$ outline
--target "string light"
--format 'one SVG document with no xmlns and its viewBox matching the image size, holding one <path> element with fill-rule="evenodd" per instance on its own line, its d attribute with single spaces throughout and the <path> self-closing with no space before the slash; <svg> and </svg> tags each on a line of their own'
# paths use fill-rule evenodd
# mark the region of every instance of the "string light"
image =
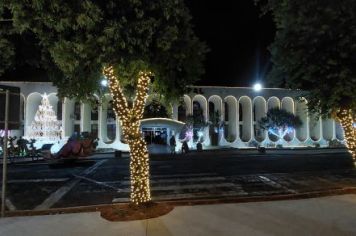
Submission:
<svg viewBox="0 0 356 236">
<path fill-rule="evenodd" d="M 35 115 L 34 120 L 31 125 L 31 130 L 30 131 L 29 138 L 37 139 L 54 140 L 60 139 L 61 135 L 61 122 L 58 121 L 55 113 L 51 105 L 50 104 L 49 99 L 46 93 L 42 96 L 42 98 L 41 103 Z"/>
<path fill-rule="evenodd" d="M 104 68 L 103 73 L 108 79 L 109 88 L 113 99 L 113 105 L 114 111 L 117 117 L 120 117 L 120 123 L 123 130 L 123 134 L 129 145 L 130 149 L 130 170 L 131 190 L 130 201 L 137 205 L 151 200 L 149 173 L 149 156 L 147 146 L 141 135 L 140 127 L 140 123 L 143 116 L 146 100 L 148 96 L 149 85 L 152 74 L 151 72 L 140 72 L 138 76 L 138 80 L 136 94 L 132 107 L 129 107 L 128 103 L 117 78 L 114 74 L 114 70 L 112 66 Z"/>
<path fill-rule="evenodd" d="M 344 130 L 346 144 L 348 148 L 351 153 L 354 160 L 356 161 L 356 130 L 353 126 L 354 120 L 353 122 L 352 110 L 350 109 L 343 109 L 339 114 L 339 118 L 341 123 Z"/>
</svg>

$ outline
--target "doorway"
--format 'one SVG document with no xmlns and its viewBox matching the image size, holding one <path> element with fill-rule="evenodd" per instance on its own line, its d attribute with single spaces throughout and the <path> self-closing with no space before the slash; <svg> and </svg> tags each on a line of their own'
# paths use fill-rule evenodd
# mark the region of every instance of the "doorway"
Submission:
<svg viewBox="0 0 356 236">
<path fill-rule="evenodd" d="M 147 144 L 154 144 L 167 145 L 167 128 L 157 127 L 144 127 L 146 128 L 142 128 L 142 134 Z"/>
</svg>

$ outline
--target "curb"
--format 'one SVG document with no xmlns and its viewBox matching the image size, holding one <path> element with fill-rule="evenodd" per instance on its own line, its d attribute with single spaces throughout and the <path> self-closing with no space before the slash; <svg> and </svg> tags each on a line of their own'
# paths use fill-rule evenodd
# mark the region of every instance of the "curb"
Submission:
<svg viewBox="0 0 356 236">
<path fill-rule="evenodd" d="M 254 202 L 265 202 L 269 201 L 290 200 L 296 200 L 331 196 L 349 194 L 356 194 L 356 187 L 347 187 L 349 188 L 336 189 L 321 191 L 315 191 L 303 193 L 291 194 L 286 194 L 266 196 L 237 197 L 216 198 L 206 199 L 191 199 L 173 200 L 157 201 L 157 203 L 164 203 L 172 205 L 173 207 L 178 206 L 210 205 L 217 204 L 243 203 Z M 112 206 L 128 205 L 130 203 L 116 203 L 114 204 L 102 204 L 98 205 L 84 206 L 61 208 L 57 208 L 45 210 L 33 210 L 11 211 L 6 212 L 6 217 L 33 216 L 47 215 L 64 214 L 80 213 L 93 212 L 97 212 L 104 208 Z"/>
<path fill-rule="evenodd" d="M 296 200 L 314 198 L 330 196 L 349 194 L 356 194 L 356 187 L 350 187 L 346 188 L 321 191 L 315 191 L 302 193 L 290 194 L 285 194 L 265 196 L 238 197 L 233 197 L 205 199 L 188 199 L 176 200 L 178 201 L 173 200 L 161 201 L 172 204 L 175 206 L 184 206 L 203 205 L 220 204 L 237 203 L 260 202 L 274 201 L 285 200 Z"/>
</svg>

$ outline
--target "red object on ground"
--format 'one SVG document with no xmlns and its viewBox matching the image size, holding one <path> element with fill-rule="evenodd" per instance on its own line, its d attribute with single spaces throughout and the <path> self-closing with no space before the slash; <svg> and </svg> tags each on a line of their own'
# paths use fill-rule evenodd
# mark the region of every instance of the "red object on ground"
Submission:
<svg viewBox="0 0 356 236">
<path fill-rule="evenodd" d="M 82 140 L 68 140 L 68 141 L 60 150 L 55 156 L 55 158 L 72 158 L 85 157 L 89 155 L 93 152 L 94 149 L 93 144 L 94 140 L 92 139 L 86 139 Z"/>
</svg>

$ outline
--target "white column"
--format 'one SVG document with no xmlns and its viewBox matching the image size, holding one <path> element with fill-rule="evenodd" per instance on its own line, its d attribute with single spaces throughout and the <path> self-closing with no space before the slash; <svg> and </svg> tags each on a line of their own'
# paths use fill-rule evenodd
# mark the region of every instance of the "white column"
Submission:
<svg viewBox="0 0 356 236">
<path fill-rule="evenodd" d="M 80 127 L 80 131 L 83 132 L 91 132 L 91 108 L 90 104 L 86 103 L 82 103 L 81 106 L 81 114 Z"/>
<path fill-rule="evenodd" d="M 27 98 L 25 98 L 24 101 L 24 121 L 23 119 L 24 128 L 23 126 L 24 132 L 24 136 L 28 136 L 28 129 L 27 131 L 29 120 L 31 119 L 28 116 L 27 108 L 28 106 L 27 101 L 28 103 Z"/>
<path fill-rule="evenodd" d="M 67 98 L 65 98 L 63 103 L 62 106 L 62 117 L 63 133 L 63 137 L 67 137 L 72 135 L 74 131 L 74 101 Z"/>
<path fill-rule="evenodd" d="M 174 103 L 173 105 L 172 103 L 172 119 L 174 120 L 178 120 L 178 104 Z"/>
<path fill-rule="evenodd" d="M 101 105 L 100 105 L 98 110 L 99 114 L 98 115 L 98 135 L 99 139 L 103 142 L 107 142 L 107 101 L 102 101 Z"/>
<path fill-rule="evenodd" d="M 336 138 L 335 133 L 335 127 L 334 120 L 327 118 L 322 120 L 322 128 L 323 138 L 326 140 L 332 140 Z"/>
<path fill-rule="evenodd" d="M 121 144 L 121 128 L 120 121 L 116 116 L 116 129 L 115 142 L 120 142 Z"/>
<path fill-rule="evenodd" d="M 302 125 L 296 129 L 296 136 L 301 143 L 305 142 L 309 137 L 309 122 L 308 115 L 307 106 L 305 101 L 300 101 L 302 102 L 297 102 L 295 105 L 295 114 L 301 119 L 302 123 Z"/>
</svg>

